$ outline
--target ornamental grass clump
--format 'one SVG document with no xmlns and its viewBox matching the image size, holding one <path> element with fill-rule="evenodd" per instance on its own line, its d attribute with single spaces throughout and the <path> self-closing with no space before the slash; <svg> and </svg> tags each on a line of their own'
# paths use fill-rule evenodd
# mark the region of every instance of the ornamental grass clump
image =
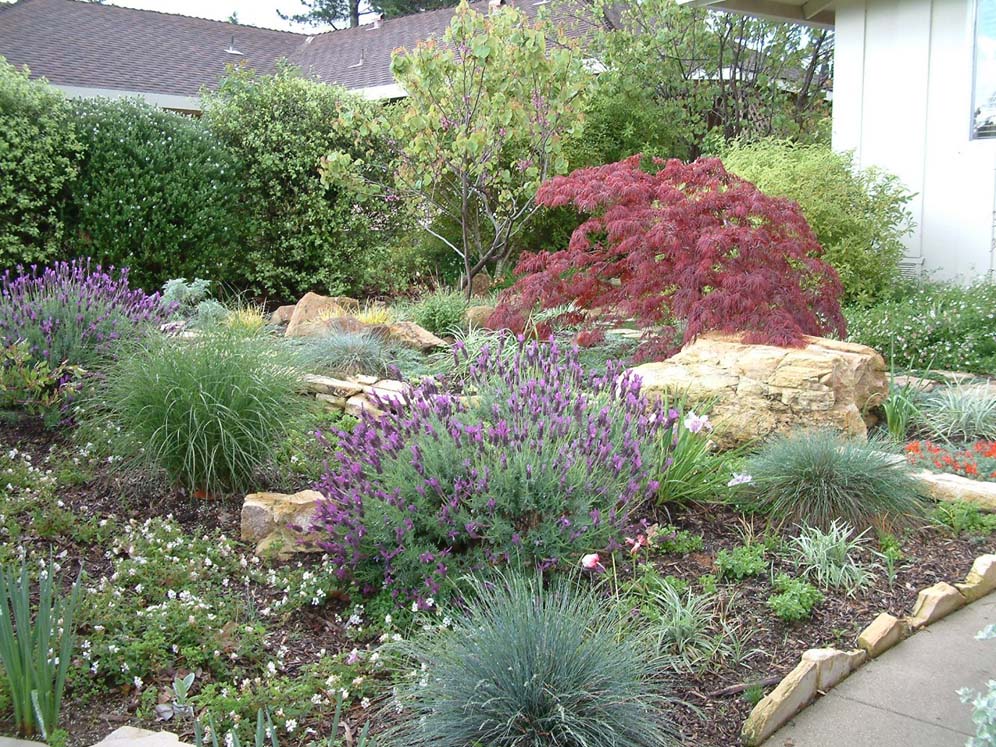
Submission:
<svg viewBox="0 0 996 747">
<path fill-rule="evenodd" d="M 187 341 L 155 336 L 134 346 L 108 369 L 106 379 L 94 402 L 85 409 L 87 417 L 119 434 L 114 442 L 115 453 L 147 468 L 163 471 L 176 484 L 198 494 L 212 494 L 253 488 L 255 478 L 284 438 L 307 411 L 306 400 L 297 393 L 300 379 L 296 357 L 272 344 L 265 336 L 241 333 L 221 328 Z"/>
<path fill-rule="evenodd" d="M 540 580 L 501 575 L 491 583 L 476 581 L 468 605 L 454 614 L 452 626 L 433 626 L 412 641 L 397 645 L 416 671 L 409 683 L 400 685 L 389 707 L 396 725 L 386 735 L 388 744 L 398 747 L 463 747 L 476 744 L 491 747 L 665 747 L 675 744 L 672 709 L 675 702 L 668 696 L 670 661 L 660 655 L 652 637 L 621 620 L 607 601 L 570 583 L 545 588 Z"/>
<path fill-rule="evenodd" d="M 520 563 L 532 567 L 574 566 L 583 553 L 618 545 L 633 509 L 656 492 L 659 452 L 654 448 L 658 433 L 672 425 L 666 409 L 639 396 L 639 380 L 613 364 L 594 376 L 584 373 L 576 349 L 564 350 L 553 343 L 518 342 L 484 348 L 468 373 L 465 391 L 474 395 L 466 400 L 443 391 L 435 381 L 428 379 L 406 396 L 405 405 L 377 420 L 366 412 L 351 433 L 339 433 L 338 451 L 317 486 L 327 500 L 318 507 L 314 529 L 324 536 L 319 543 L 345 575 L 369 590 L 385 588 L 423 604 L 428 597 L 439 596 L 448 579 L 488 564 Z M 514 356 L 506 355 L 505 345 L 517 344 Z"/>
<path fill-rule="evenodd" d="M 16 272 L 6 271 L 0 277 L 0 340 L 5 346 L 24 341 L 28 344 L 30 354 L 54 367 L 63 364 L 90 366 L 112 353 L 117 342 L 135 337 L 169 320 L 175 308 L 173 304 L 161 304 L 158 294 L 147 295 L 143 290 L 129 288 L 127 268 L 117 271 L 112 267 L 105 269 L 89 260 L 72 260 L 41 269 L 33 265 L 29 270 L 19 266 Z"/>
<path fill-rule="evenodd" d="M 894 453 L 887 439 L 871 438 L 867 441 L 844 437 L 828 428 L 778 436 L 763 446 L 761 450 L 747 461 L 746 470 L 752 477 L 752 482 L 744 487 L 750 494 L 753 505 L 779 521 L 795 521 L 826 529 L 838 518 L 860 529 L 881 521 L 904 523 L 911 517 L 922 515 L 924 510 L 916 482 L 905 459 Z"/>
</svg>

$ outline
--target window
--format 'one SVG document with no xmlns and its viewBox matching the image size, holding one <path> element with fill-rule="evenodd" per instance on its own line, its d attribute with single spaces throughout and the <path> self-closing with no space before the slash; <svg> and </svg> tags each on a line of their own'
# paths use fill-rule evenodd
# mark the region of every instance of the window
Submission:
<svg viewBox="0 0 996 747">
<path fill-rule="evenodd" d="M 975 58 L 974 63 L 973 107 L 972 138 L 996 138 L 996 0 L 976 0 L 974 39 Z"/>
</svg>

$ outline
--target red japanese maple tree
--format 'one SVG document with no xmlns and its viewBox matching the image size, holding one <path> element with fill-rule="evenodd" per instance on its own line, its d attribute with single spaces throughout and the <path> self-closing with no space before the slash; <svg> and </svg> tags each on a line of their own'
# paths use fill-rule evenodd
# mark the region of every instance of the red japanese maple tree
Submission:
<svg viewBox="0 0 996 747">
<path fill-rule="evenodd" d="M 842 288 L 837 272 L 820 258 L 823 250 L 795 202 L 762 194 L 754 185 L 726 171 L 719 159 L 703 159 L 690 163 L 655 159 L 656 174 L 642 170 L 640 155 L 616 163 L 579 170 L 543 183 L 536 199 L 549 208 L 570 205 L 586 216 L 564 250 L 523 255 L 516 268 L 517 282 L 504 293 L 489 324 L 524 332 L 535 312 L 574 303 L 574 310 L 564 320 L 586 325 L 579 339 L 596 340 L 601 333 L 590 321 L 632 319 L 643 327 L 659 327 L 662 332 L 647 339 L 641 349 L 642 357 L 674 352 L 675 328 L 683 326 L 683 343 L 707 331 L 742 333 L 744 341 L 792 346 L 801 344 L 805 335 L 845 334 L 846 324 L 839 305 Z"/>
</svg>

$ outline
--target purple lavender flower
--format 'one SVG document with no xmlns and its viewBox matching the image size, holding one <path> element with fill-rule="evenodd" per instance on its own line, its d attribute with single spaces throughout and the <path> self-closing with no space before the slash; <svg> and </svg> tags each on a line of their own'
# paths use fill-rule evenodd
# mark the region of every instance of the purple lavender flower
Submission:
<svg viewBox="0 0 996 747">
<path fill-rule="evenodd" d="M 663 406 L 640 397 L 638 380 L 614 363 L 593 376 L 584 372 L 575 349 L 563 351 L 554 343 L 518 341 L 514 356 L 503 353 L 504 342 L 496 349 L 485 348 L 471 365 L 466 387 L 475 397 L 461 402 L 429 379 L 406 395 L 403 407 L 391 408 L 379 420 L 365 413 L 351 433 L 339 433 L 339 450 L 316 487 L 327 498 L 318 508 L 313 530 L 323 537 L 319 543 L 343 572 L 361 587 L 384 588 L 413 601 L 452 587 L 451 579 L 491 563 L 517 562 L 538 568 L 575 565 L 580 554 L 619 546 L 634 509 L 655 492 L 661 466 L 657 444 L 675 422 Z"/>
<path fill-rule="evenodd" d="M 59 263 L 41 270 L 34 265 L 27 269 L 19 265 L 14 273 L 7 269 L 0 278 L 0 338 L 4 345 L 26 340 L 32 356 L 47 360 L 53 367 L 65 362 L 76 365 L 88 365 L 112 352 L 115 342 L 166 322 L 175 308 L 162 303 L 158 294 L 146 295 L 142 290 L 129 288 L 127 269 L 104 268 L 87 259 Z"/>
</svg>

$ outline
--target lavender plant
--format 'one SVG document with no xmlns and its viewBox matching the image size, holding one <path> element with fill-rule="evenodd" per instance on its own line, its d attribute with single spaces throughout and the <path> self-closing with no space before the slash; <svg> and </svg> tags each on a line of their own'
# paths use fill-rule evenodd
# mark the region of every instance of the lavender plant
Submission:
<svg viewBox="0 0 996 747">
<path fill-rule="evenodd" d="M 87 366 L 109 353 L 117 340 L 135 335 L 145 328 L 167 321 L 174 310 L 174 305 L 160 303 L 158 294 L 146 295 L 142 290 L 129 288 L 127 269 L 103 268 L 87 259 L 63 262 L 41 269 L 34 265 L 28 270 L 19 265 L 13 274 L 8 268 L 0 278 L 0 343 L 6 346 L 22 341 L 27 343 L 31 355 L 54 366 L 64 363 Z"/>
<path fill-rule="evenodd" d="M 563 350 L 554 343 L 520 342 L 514 356 L 507 355 L 503 344 L 483 350 L 469 371 L 467 387 L 474 395 L 463 400 L 443 391 L 430 379 L 411 392 L 402 406 L 377 420 L 366 413 L 351 433 L 339 433 L 338 452 L 317 486 L 327 499 L 318 509 L 314 527 L 323 536 L 319 543 L 345 575 L 371 591 L 383 587 L 426 606 L 429 598 L 446 592 L 445 581 L 489 564 L 518 564 L 545 569 L 565 564 L 573 566 L 585 551 L 617 547 L 633 509 L 655 492 L 663 458 L 655 448 L 656 435 L 673 424 L 664 405 L 649 403 L 639 395 L 639 380 L 612 363 L 598 374 L 585 374 L 575 349 Z"/>
</svg>

